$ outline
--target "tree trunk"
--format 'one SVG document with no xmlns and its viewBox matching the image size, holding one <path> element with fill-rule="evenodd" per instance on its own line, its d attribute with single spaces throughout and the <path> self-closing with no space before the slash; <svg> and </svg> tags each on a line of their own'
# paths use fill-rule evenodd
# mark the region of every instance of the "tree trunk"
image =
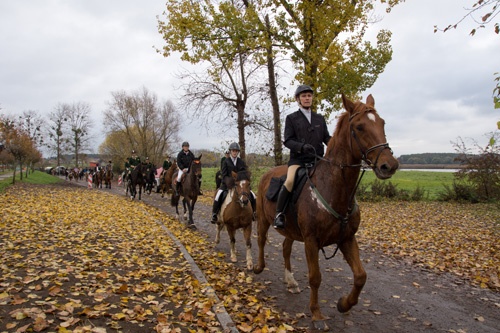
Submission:
<svg viewBox="0 0 500 333">
<path fill-rule="evenodd" d="M 269 83 L 269 92 L 273 111 L 274 143 L 274 150 L 275 166 L 283 165 L 283 154 L 281 136 L 281 128 L 280 113 L 279 104 L 276 86 L 276 80 L 275 75 L 272 45 L 272 39 L 270 29 L 269 17 L 266 14 L 265 20 L 266 24 L 267 40 L 267 47 L 266 45 L 268 71 Z"/>
<path fill-rule="evenodd" d="M 237 119 L 238 139 L 240 147 L 240 158 L 246 161 L 246 150 L 245 129 L 245 106 L 243 101 L 238 101 L 237 104 Z"/>
</svg>

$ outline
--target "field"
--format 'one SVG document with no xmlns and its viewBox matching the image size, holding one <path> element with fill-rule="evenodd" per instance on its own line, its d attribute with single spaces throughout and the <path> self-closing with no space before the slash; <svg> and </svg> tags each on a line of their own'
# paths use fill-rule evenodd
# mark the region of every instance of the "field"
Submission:
<svg viewBox="0 0 500 333">
<path fill-rule="evenodd" d="M 389 180 L 384 181 L 387 182 L 392 182 L 399 189 L 403 189 L 412 192 L 418 187 L 426 192 L 431 200 L 435 200 L 440 192 L 444 190 L 444 185 L 451 186 L 453 182 L 453 172 L 412 171 L 400 170 Z M 215 175 L 218 169 L 214 168 L 203 168 L 203 179 L 202 188 L 205 190 L 215 190 Z M 261 176 L 269 169 L 263 167 L 261 168 L 251 168 L 252 174 L 252 187 L 255 192 L 258 186 L 257 185 Z M 373 172 L 367 171 L 363 177 L 362 184 L 367 185 L 375 181 L 376 177 Z"/>
</svg>

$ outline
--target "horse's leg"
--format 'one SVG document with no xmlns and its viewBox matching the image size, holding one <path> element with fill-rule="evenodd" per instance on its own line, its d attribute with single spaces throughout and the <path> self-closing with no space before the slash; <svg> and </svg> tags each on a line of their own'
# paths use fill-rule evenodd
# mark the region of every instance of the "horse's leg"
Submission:
<svg viewBox="0 0 500 333">
<path fill-rule="evenodd" d="M 228 225 L 226 226 L 230 242 L 230 258 L 231 262 L 235 263 L 237 262 L 237 258 L 235 244 L 236 240 L 235 239 L 235 235 L 236 231 L 232 226 Z"/>
<path fill-rule="evenodd" d="M 343 313 L 349 311 L 352 307 L 358 303 L 358 299 L 362 289 L 366 281 L 367 275 L 364 269 L 361 261 L 359 255 L 359 249 L 357 241 L 355 235 L 350 239 L 346 240 L 341 243 L 339 247 L 345 259 L 350 266 L 353 273 L 353 286 L 349 295 L 341 297 L 338 302 L 337 307 L 338 311 Z"/>
<path fill-rule="evenodd" d="M 257 231 L 258 239 L 257 237 L 258 251 L 258 257 L 257 264 L 254 268 L 254 274 L 260 274 L 264 270 L 265 266 L 265 254 L 264 250 L 267 240 L 267 235 L 270 224 L 266 221 L 264 216 L 259 218 L 257 224 Z"/>
<path fill-rule="evenodd" d="M 321 282 L 321 274 L 319 266 L 319 249 L 317 244 L 316 239 L 306 239 L 304 243 L 306 257 L 307 261 L 310 291 L 310 297 L 309 306 L 312 316 L 312 320 L 314 324 L 316 329 L 328 330 L 328 327 L 324 321 L 329 318 L 324 316 L 321 312 L 319 305 L 318 298 L 318 292 Z"/>
<path fill-rule="evenodd" d="M 295 280 L 292 272 L 291 263 L 290 256 L 291 258 L 292 247 L 294 240 L 289 238 L 285 238 L 282 245 L 283 257 L 285 266 L 285 270 L 284 281 L 287 285 L 288 291 L 293 294 L 300 293 L 301 291 L 296 280 Z"/>
<path fill-rule="evenodd" d="M 183 201 L 183 216 L 184 220 L 187 220 L 188 215 L 187 214 L 188 209 L 187 208 L 187 202 L 186 198 L 183 198 L 182 203 Z"/>
<path fill-rule="evenodd" d="M 216 234 L 215 243 L 218 244 L 220 243 L 220 234 L 221 232 L 224 228 L 224 224 L 221 220 L 221 223 L 217 223 L 216 226 Z"/>
<path fill-rule="evenodd" d="M 246 244 L 246 262 L 247 270 L 249 270 L 249 271 L 253 269 L 253 259 L 251 249 L 252 246 L 251 243 L 252 225 L 251 223 L 246 227 L 244 228 L 243 233 Z"/>
<path fill-rule="evenodd" d="M 139 193 L 138 200 L 141 200 L 142 188 L 144 186 L 140 185 L 139 186 Z"/>
</svg>

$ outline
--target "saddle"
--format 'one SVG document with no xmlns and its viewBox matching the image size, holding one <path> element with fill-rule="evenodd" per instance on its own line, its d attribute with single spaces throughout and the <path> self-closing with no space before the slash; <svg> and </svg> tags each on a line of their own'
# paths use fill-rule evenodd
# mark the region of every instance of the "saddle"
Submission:
<svg viewBox="0 0 500 333">
<path fill-rule="evenodd" d="M 292 197 L 290 201 L 293 205 L 296 203 L 304 186 L 307 179 L 306 175 L 308 168 L 306 167 L 301 167 L 297 169 L 294 181 L 292 192 Z M 286 175 L 279 177 L 273 177 L 270 182 L 270 185 L 266 193 L 266 198 L 270 201 L 276 202 L 280 190 L 286 179 Z"/>
</svg>

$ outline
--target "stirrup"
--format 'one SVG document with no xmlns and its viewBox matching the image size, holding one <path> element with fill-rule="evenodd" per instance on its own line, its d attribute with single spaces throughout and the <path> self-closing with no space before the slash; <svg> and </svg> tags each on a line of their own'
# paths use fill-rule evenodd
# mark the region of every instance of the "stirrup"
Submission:
<svg viewBox="0 0 500 333">
<path fill-rule="evenodd" d="M 273 227 L 276 229 L 284 229 L 285 227 L 285 217 L 284 212 L 279 212 L 276 216 L 273 223 Z"/>
<path fill-rule="evenodd" d="M 212 224 L 216 224 L 218 222 L 218 218 L 216 213 L 212 213 L 212 217 L 211 222 Z"/>
</svg>

